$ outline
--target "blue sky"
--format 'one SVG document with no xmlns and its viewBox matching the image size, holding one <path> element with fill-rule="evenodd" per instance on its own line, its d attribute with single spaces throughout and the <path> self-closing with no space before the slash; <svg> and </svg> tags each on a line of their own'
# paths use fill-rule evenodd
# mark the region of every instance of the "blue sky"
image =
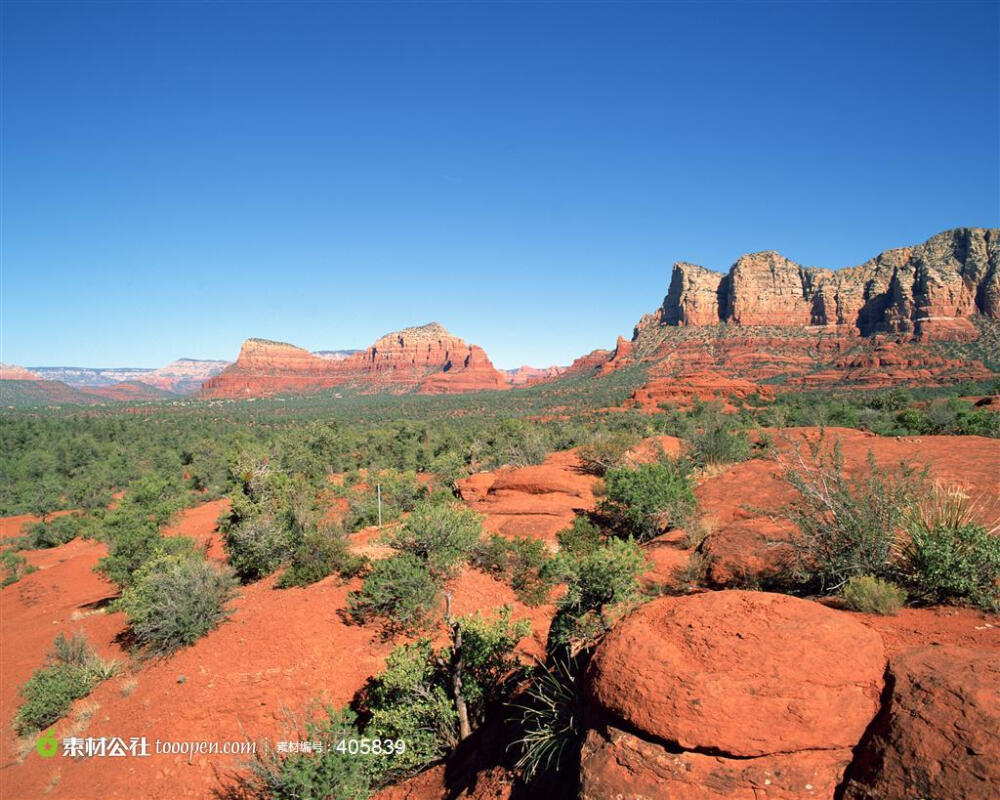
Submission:
<svg viewBox="0 0 1000 800">
<path fill-rule="evenodd" d="M 16 3 L 2 5 L 2 361 L 29 365 L 156 366 L 181 356 L 234 358 L 244 337 L 279 338 L 314 350 L 362 347 L 389 330 L 433 320 L 487 349 L 497 366 L 561 363 L 613 341 L 662 301 L 675 259 L 725 270 L 741 253 L 773 248 L 804 264 L 842 267 L 957 225 L 996 226 L 1000 192 L 997 3 L 576 4 L 572 3 Z"/>
</svg>

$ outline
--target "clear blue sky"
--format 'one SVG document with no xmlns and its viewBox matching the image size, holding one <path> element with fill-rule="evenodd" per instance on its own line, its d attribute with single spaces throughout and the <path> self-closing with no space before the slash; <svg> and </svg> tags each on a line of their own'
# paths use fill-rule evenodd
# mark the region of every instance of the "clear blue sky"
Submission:
<svg viewBox="0 0 1000 800">
<path fill-rule="evenodd" d="M 912 244 L 951 226 L 998 224 L 998 3 L 576 4 L 262 3 L 5 3 L 2 35 L 2 360 L 27 365 L 156 366 L 181 356 L 234 358 L 243 337 L 280 338 L 314 350 L 363 347 L 387 331 L 435 319 L 488 350 L 497 365 L 565 363 L 594 347 L 608 347 L 662 300 L 675 259 L 725 270 L 741 253 L 773 248 L 802 263 L 833 267 L 855 264 L 890 247 Z"/>
</svg>

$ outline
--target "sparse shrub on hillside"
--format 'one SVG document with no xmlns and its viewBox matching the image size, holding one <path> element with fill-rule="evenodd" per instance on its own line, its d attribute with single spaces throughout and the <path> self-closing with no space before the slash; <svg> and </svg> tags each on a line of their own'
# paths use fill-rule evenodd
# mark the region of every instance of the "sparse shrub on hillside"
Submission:
<svg viewBox="0 0 1000 800">
<path fill-rule="evenodd" d="M 303 721 L 286 714 L 286 739 L 292 741 L 320 742 L 323 746 L 319 752 L 280 752 L 268 742 L 257 748 L 251 760 L 245 764 L 247 772 L 239 776 L 216 796 L 234 800 L 296 800 L 366 800 L 371 794 L 371 768 L 368 757 L 347 752 L 347 744 L 340 748 L 342 742 L 361 738 L 355 713 L 348 708 L 340 709 L 325 707 L 320 714 L 308 714 Z"/>
<path fill-rule="evenodd" d="M 306 533 L 291 555 L 288 566 L 277 583 L 278 588 L 286 588 L 294 586 L 305 586 L 316 582 L 334 573 L 338 573 L 343 578 L 353 577 L 359 574 L 368 563 L 365 557 L 351 553 L 345 536 L 342 531 L 327 529 L 317 529 Z"/>
<path fill-rule="evenodd" d="M 101 526 L 108 549 L 108 555 L 99 560 L 95 570 L 122 589 L 134 583 L 136 573 L 150 561 L 164 555 L 194 552 L 194 542 L 191 538 L 178 536 L 165 537 L 159 531 L 155 520 L 147 518 L 142 512 L 129 505 L 124 505 L 107 515 Z"/>
<path fill-rule="evenodd" d="M 442 579 L 452 574 L 459 564 L 467 559 L 481 534 L 480 517 L 466 506 L 455 503 L 442 503 L 424 502 L 417 505 L 403 523 L 385 536 L 385 541 L 399 551 L 411 554 L 423 561 L 432 575 L 437 579 Z"/>
<path fill-rule="evenodd" d="M 45 665 L 34 672 L 21 691 L 24 702 L 15 716 L 14 725 L 18 733 L 23 734 L 44 728 L 61 718 L 67 713 L 73 701 L 89 694 L 97 683 L 112 676 L 116 669 L 116 665 L 101 660 L 83 634 L 76 634 L 69 640 L 61 632 L 57 637 Z"/>
<path fill-rule="evenodd" d="M 905 521 L 908 537 L 903 549 L 902 568 L 912 592 L 924 602 L 969 602 L 987 610 L 997 610 L 1000 606 L 1000 530 L 996 525 L 992 531 L 975 521 L 977 508 L 960 489 L 937 486 L 924 500 L 913 508 Z"/>
<path fill-rule="evenodd" d="M 361 589 L 350 594 L 348 600 L 348 615 L 359 623 L 375 618 L 381 618 L 388 633 L 417 630 L 426 624 L 438 600 L 440 584 L 431 573 L 424 561 L 412 553 L 403 552 L 388 558 L 374 561 Z"/>
<path fill-rule="evenodd" d="M 251 516 L 228 529 L 223 535 L 223 544 L 230 564 L 243 582 L 251 582 L 271 574 L 288 558 L 298 544 L 288 529 L 272 516 Z"/>
<path fill-rule="evenodd" d="M 621 467 L 608 470 L 605 476 L 607 497 L 599 506 L 599 512 L 606 516 L 617 533 L 643 541 L 653 538 L 666 529 L 684 524 L 695 511 L 696 503 L 689 469 L 680 462 L 667 461 L 630 468 Z"/>
<path fill-rule="evenodd" d="M 591 441 L 581 447 L 579 451 L 580 460 L 585 470 L 594 475 L 602 476 L 610 469 L 622 466 L 627 452 L 639 442 L 641 437 L 632 431 L 624 430 L 615 431 L 599 431 Z"/>
<path fill-rule="evenodd" d="M 526 537 L 507 538 L 497 533 L 477 543 L 470 557 L 470 564 L 510 584 L 520 600 L 528 605 L 535 606 L 545 602 L 553 584 L 552 575 L 548 568 L 551 558 L 548 548 L 543 541 Z"/>
<path fill-rule="evenodd" d="M 847 607 L 855 611 L 883 615 L 895 615 L 906 601 L 906 592 L 891 582 L 867 575 L 852 577 L 842 588 L 842 594 Z"/>
<path fill-rule="evenodd" d="M 212 565 L 196 552 L 162 556 L 147 563 L 136 574 L 133 584 L 124 590 L 120 602 L 138 648 L 148 655 L 165 655 L 192 644 L 223 621 L 227 615 L 226 604 L 235 592 L 235 581 L 230 571 Z"/>
<path fill-rule="evenodd" d="M 18 553 L 8 550 L 0 551 L 0 575 L 2 575 L 2 579 L 0 579 L 0 588 L 4 588 L 16 582 L 26 575 L 36 571 L 38 568 L 33 565 L 28 564 L 26 557 Z"/>
</svg>

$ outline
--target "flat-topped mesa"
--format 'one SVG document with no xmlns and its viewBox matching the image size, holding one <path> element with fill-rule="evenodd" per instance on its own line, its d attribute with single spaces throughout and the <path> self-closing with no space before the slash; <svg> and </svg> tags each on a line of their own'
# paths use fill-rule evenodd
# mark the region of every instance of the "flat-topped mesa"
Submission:
<svg viewBox="0 0 1000 800">
<path fill-rule="evenodd" d="M 972 328 L 967 318 L 979 314 L 994 319 L 1000 318 L 1000 229 L 960 228 L 940 233 L 919 246 L 890 250 L 859 266 L 834 270 L 802 266 L 772 251 L 744 255 L 724 274 L 684 262 L 675 263 L 667 295 L 657 314 L 640 322 L 639 330 L 655 322 L 661 325 L 712 325 L 721 322 L 745 326 L 849 326 L 864 336 L 878 332 L 908 333 L 961 332 Z"/>
</svg>

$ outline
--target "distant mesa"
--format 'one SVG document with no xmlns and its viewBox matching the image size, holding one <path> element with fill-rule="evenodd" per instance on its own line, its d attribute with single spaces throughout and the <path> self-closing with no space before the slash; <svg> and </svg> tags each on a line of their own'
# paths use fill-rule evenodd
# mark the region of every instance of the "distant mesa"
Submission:
<svg viewBox="0 0 1000 800">
<path fill-rule="evenodd" d="M 0 380 L 31 380 L 36 381 L 41 379 L 37 374 L 25 368 L 20 366 L 0 363 Z"/>
<path fill-rule="evenodd" d="M 507 376 L 507 380 L 514 386 L 523 386 L 532 384 L 557 378 L 567 371 L 567 367 L 561 366 L 554 366 L 538 368 L 525 365 L 514 369 L 503 370 Z"/>
<path fill-rule="evenodd" d="M 484 351 L 451 334 L 440 323 L 432 323 L 386 334 L 364 350 L 348 352 L 340 351 L 337 358 L 329 358 L 286 343 L 260 339 L 249 339 L 244 342 L 236 362 L 203 385 L 202 396 L 212 398 L 264 397 L 282 394 L 320 391 L 337 386 L 354 385 L 361 391 L 417 392 L 427 394 L 445 394 L 510 388 L 505 375 L 496 369 Z"/>
</svg>

